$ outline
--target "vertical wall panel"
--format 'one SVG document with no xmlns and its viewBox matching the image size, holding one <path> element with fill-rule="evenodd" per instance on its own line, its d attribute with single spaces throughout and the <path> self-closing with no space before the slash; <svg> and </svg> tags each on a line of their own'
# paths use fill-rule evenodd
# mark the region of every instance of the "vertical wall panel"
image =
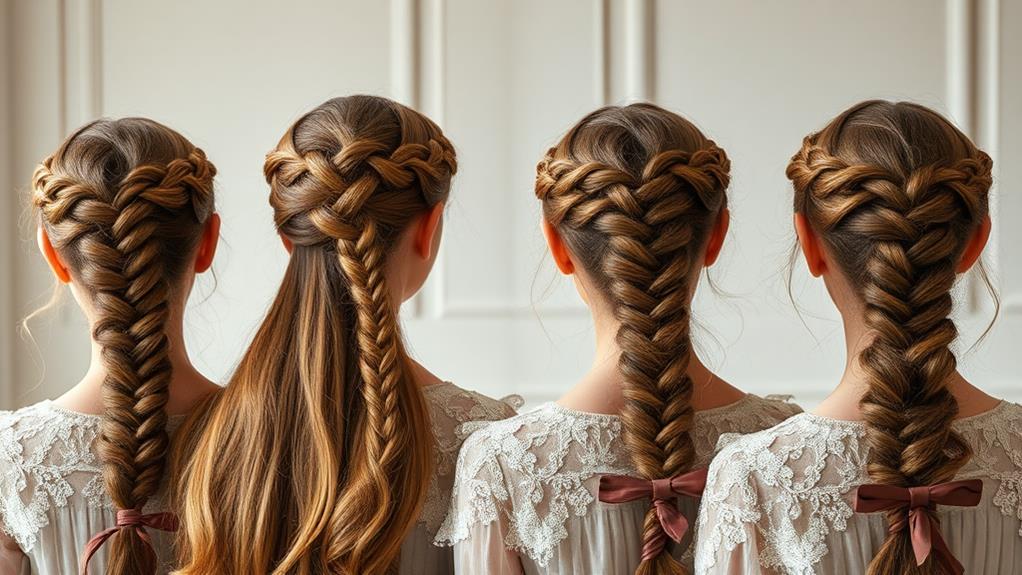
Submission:
<svg viewBox="0 0 1022 575">
<path fill-rule="evenodd" d="M 734 298 L 718 297 L 701 287 L 695 306 L 699 349 L 734 383 L 759 393 L 792 392 L 811 405 L 831 387 L 844 361 L 840 321 L 822 286 L 797 266 L 792 290 L 809 331 L 788 299 L 784 278 L 791 233 L 790 187 L 782 171 L 801 138 L 853 102 L 870 97 L 917 100 L 950 114 L 997 158 L 996 238 L 990 254 L 1006 309 L 984 346 L 965 354 L 985 325 L 987 306 L 963 307 L 961 353 L 966 372 L 993 392 L 1018 397 L 1022 357 L 1007 348 L 1022 337 L 1022 236 L 1012 222 L 1022 217 L 1022 167 L 1022 71 L 1009 56 L 1022 53 L 1022 6 L 999 0 L 816 1 L 532 0 L 349 0 L 136 2 L 132 0 L 0 0 L 5 45 L 0 45 L 0 130 L 12 140 L 0 143 L 0 183 L 14 182 L 12 200 L 23 206 L 32 169 L 74 127 L 97 115 L 147 115 L 175 127 L 206 150 L 218 167 L 218 206 L 224 218 L 223 241 L 215 270 L 198 281 L 185 322 L 190 351 L 204 372 L 221 380 L 230 372 L 278 285 L 286 260 L 273 229 L 261 168 L 264 155 L 298 115 L 331 96 L 363 92 L 384 94 L 417 106 L 440 124 L 458 149 L 460 166 L 446 218 L 442 253 L 422 295 L 405 308 L 406 337 L 415 356 L 440 376 L 497 395 L 523 391 L 532 402 L 556 397 L 590 366 L 592 342 L 591 320 L 570 279 L 558 274 L 545 254 L 533 184 L 536 161 L 576 120 L 600 105 L 650 98 L 691 118 L 728 151 L 734 161 L 731 203 L 734 223 L 724 258 L 710 273 Z M 3 245 L 0 349 L 14 356 L 11 386 L 0 370 L 0 401 L 19 405 L 61 392 L 80 376 L 90 356 L 85 322 L 72 302 L 33 324 L 38 345 L 20 341 L 11 324 L 47 299 L 52 280 L 27 229 L 15 230 L 19 208 L 0 222 Z"/>
</svg>

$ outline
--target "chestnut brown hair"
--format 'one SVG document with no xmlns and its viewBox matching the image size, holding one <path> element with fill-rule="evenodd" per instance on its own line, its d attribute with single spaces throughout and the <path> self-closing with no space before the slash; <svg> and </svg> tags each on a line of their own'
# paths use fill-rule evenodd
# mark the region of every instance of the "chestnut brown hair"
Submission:
<svg viewBox="0 0 1022 575">
<path fill-rule="evenodd" d="M 389 248 L 411 220 L 447 198 L 456 166 L 454 149 L 438 127 L 425 116 L 383 97 L 354 96 L 329 100 L 297 120 L 267 157 L 264 168 L 277 230 L 294 248 L 276 298 L 226 388 L 189 422 L 176 460 L 182 470 L 178 492 L 184 527 L 180 543 L 181 573 L 361 574 L 386 572 L 396 563 L 405 535 L 418 518 L 431 474 L 433 437 L 424 395 L 408 369 L 395 307 L 383 273 Z"/>
<path fill-rule="evenodd" d="M 873 482 L 904 487 L 930 485 L 950 481 L 971 456 L 971 449 L 951 427 L 959 405 L 946 385 L 957 366 L 951 347 L 958 334 L 951 316 L 957 264 L 971 236 L 987 214 L 992 160 L 946 119 L 924 106 L 906 102 L 866 101 L 852 107 L 831 121 L 822 131 L 809 135 L 786 169 L 795 189 L 794 211 L 804 214 L 860 297 L 865 308 L 865 320 L 874 337 L 857 358 L 869 381 L 860 405 L 867 428 L 868 471 Z M 907 528 L 890 533 L 868 569 L 870 575 L 940 573 L 940 567 L 932 556 L 921 566 L 916 565 Z M 894 510 L 887 517 L 893 525 L 904 525 L 904 510 Z"/>
<path fill-rule="evenodd" d="M 625 403 L 622 413 L 625 440 L 639 475 L 651 480 L 671 477 L 689 470 L 693 463 L 691 381 L 687 373 L 691 354 L 689 302 L 700 268 L 698 257 L 719 215 L 725 207 L 730 165 L 726 153 L 684 118 L 651 104 L 635 104 L 624 107 L 603 107 L 580 120 L 538 164 L 535 195 L 542 201 L 544 218 L 560 232 L 571 251 L 606 294 L 621 325 L 617 334 Z M 680 573 L 683 568 L 663 549 L 638 567 L 636 574 Z M 643 535 L 645 544 L 658 539 L 661 526 L 653 507 L 646 515 Z"/>
<path fill-rule="evenodd" d="M 163 478 L 169 443 L 166 408 L 171 372 L 166 327 L 179 279 L 189 265 L 214 205 L 213 180 L 216 170 L 203 153 L 177 132 L 144 117 L 113 120 L 97 120 L 79 129 L 36 169 L 33 179 L 33 203 L 40 216 L 40 222 L 75 282 L 89 297 L 94 319 L 92 338 L 100 345 L 106 374 L 103 384 L 103 410 L 99 447 L 106 490 L 119 510 L 140 510 L 157 491 Z M 108 574 L 150 575 L 156 571 L 155 557 L 135 529 L 120 529 L 109 544 Z"/>
</svg>

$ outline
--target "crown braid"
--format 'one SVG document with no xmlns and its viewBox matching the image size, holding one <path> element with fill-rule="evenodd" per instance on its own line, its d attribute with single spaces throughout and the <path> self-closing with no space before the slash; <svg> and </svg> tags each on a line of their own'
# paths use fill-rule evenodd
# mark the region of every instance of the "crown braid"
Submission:
<svg viewBox="0 0 1022 575">
<path fill-rule="evenodd" d="M 168 251 L 191 251 L 201 225 L 212 212 L 214 168 L 200 149 L 192 147 L 186 156 L 166 161 L 141 162 L 130 169 L 111 189 L 100 177 L 89 180 L 73 173 L 73 163 L 89 156 L 88 142 L 118 128 L 137 132 L 166 131 L 163 137 L 185 146 L 184 139 L 164 127 L 148 121 L 125 120 L 92 124 L 68 140 L 57 154 L 42 162 L 33 175 L 33 201 L 56 248 L 70 260 L 76 280 L 90 293 L 95 320 L 92 337 L 100 345 L 106 374 L 103 386 L 104 409 L 99 446 L 107 492 L 120 510 L 141 510 L 162 482 L 168 443 L 166 407 L 171 373 L 166 331 L 175 277 L 182 270 L 177 258 L 166 258 Z M 153 573 L 156 564 L 134 529 L 122 530 L 111 545 L 109 573 Z M 181 222 L 191 231 L 177 242 L 162 233 Z M 104 165 L 87 165 L 86 170 L 103 172 Z"/>
<path fill-rule="evenodd" d="M 730 165 L 725 152 L 680 118 L 648 104 L 620 109 L 603 109 L 592 114 L 573 128 L 557 147 L 551 149 L 537 167 L 536 196 L 543 202 L 545 218 L 563 232 L 575 254 L 584 254 L 583 235 L 600 246 L 585 267 L 604 284 L 620 325 L 616 340 L 622 350 L 618 365 L 623 378 L 625 440 L 637 471 L 643 478 L 652 480 L 675 476 L 690 469 L 695 456 L 691 435 L 693 412 L 691 405 L 692 383 L 687 373 L 691 354 L 689 301 L 692 282 L 698 268 L 696 257 L 716 214 L 724 205 Z M 653 133 L 648 158 L 638 170 L 599 161 L 584 147 L 590 135 L 599 143 L 600 114 L 620 115 L 626 123 L 631 113 L 653 117 L 668 134 Z M 654 557 L 638 566 L 637 574 L 681 573 L 682 568 L 661 545 Z M 643 531 L 644 547 L 663 540 L 656 512 L 652 507 L 646 514 Z M 676 132 L 689 130 L 698 134 L 698 149 L 664 148 Z"/>
<path fill-rule="evenodd" d="M 953 305 L 951 292 L 956 276 L 956 267 L 969 233 L 985 215 L 992 168 L 991 158 L 968 143 L 960 157 L 924 159 L 898 169 L 831 151 L 845 148 L 868 136 L 855 133 L 836 134 L 829 127 L 827 133 L 808 136 L 786 170 L 796 190 L 796 209 L 808 216 L 845 270 L 861 269 L 850 275 L 865 305 L 865 323 L 875 336 L 858 358 L 869 384 L 860 404 L 867 427 L 868 471 L 873 482 L 904 487 L 931 485 L 950 481 L 971 456 L 971 449 L 950 426 L 958 411 L 957 402 L 946 385 L 956 368 L 956 359 L 950 348 L 958 333 L 950 316 Z M 875 575 L 890 573 L 938 574 L 940 567 L 932 557 L 919 568 L 912 559 L 908 531 L 904 527 L 904 509 L 888 513 L 889 522 L 900 530 L 890 534 L 868 570 Z M 885 114 L 889 125 L 908 121 L 896 114 L 911 114 L 933 124 L 945 137 L 962 143 L 968 141 L 935 113 L 915 106 L 905 110 L 885 108 L 884 103 L 867 103 L 834 121 L 833 125 L 854 124 L 857 113 Z M 852 264 L 849 252 L 858 252 L 860 260 Z"/>
</svg>

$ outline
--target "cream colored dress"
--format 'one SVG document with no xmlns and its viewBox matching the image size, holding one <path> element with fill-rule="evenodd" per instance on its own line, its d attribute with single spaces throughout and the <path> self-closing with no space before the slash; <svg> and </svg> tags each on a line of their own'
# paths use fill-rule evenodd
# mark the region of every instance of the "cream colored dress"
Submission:
<svg viewBox="0 0 1022 575">
<path fill-rule="evenodd" d="M 711 466 L 698 522 L 699 531 L 695 567 L 698 575 L 719 574 L 862 575 L 885 538 L 887 524 L 884 513 L 854 513 L 852 506 L 856 486 L 870 482 L 864 467 L 867 455 L 864 424 L 805 414 L 800 414 L 771 429 L 736 439 L 721 449 Z M 975 452 L 956 479 L 982 479 L 983 497 L 977 507 L 938 506 L 937 514 L 945 541 L 968 575 L 1022 574 L 1022 406 L 1004 401 L 991 411 L 956 421 L 953 425 Z"/>
<path fill-rule="evenodd" d="M 48 400 L 13 412 L 0 412 L 0 529 L 19 546 L 24 554 L 21 570 L 24 574 L 61 575 L 77 573 L 79 553 L 93 534 L 115 525 L 115 510 L 104 489 L 96 446 L 101 417 L 61 409 Z M 466 421 L 501 419 L 515 414 L 512 405 L 445 383 L 424 388 L 431 411 L 433 429 L 437 443 L 435 476 L 430 479 L 429 495 L 420 522 L 409 535 L 402 549 L 401 573 L 443 574 L 453 572 L 451 550 L 436 547 L 431 543 L 448 506 L 456 455 L 461 444 L 460 424 Z M 159 574 L 172 570 L 172 551 L 173 535 L 150 529 L 160 563 Z M 90 573 L 105 573 L 107 551 L 104 546 L 90 563 Z M 147 505 L 146 512 L 164 510 L 162 492 Z M 170 427 L 175 429 L 182 419 L 172 418 Z"/>
<path fill-rule="evenodd" d="M 649 505 L 648 499 L 622 504 L 605 504 L 596 499 L 600 476 L 607 474 L 635 475 L 622 438 L 621 418 L 572 410 L 549 402 L 534 410 L 500 422 L 482 425 L 465 442 L 459 460 L 450 511 L 436 538 L 438 543 L 455 546 L 456 573 L 477 574 L 631 574 L 640 559 L 642 522 Z M 695 412 L 693 438 L 698 457 L 696 466 L 707 466 L 719 435 L 730 432 L 747 433 L 770 427 L 800 411 L 798 407 L 783 400 L 750 395 L 726 407 Z M 672 550 L 685 563 L 691 566 L 690 535 Z M 681 509 L 692 523 L 696 516 L 696 502 L 681 498 Z"/>
</svg>

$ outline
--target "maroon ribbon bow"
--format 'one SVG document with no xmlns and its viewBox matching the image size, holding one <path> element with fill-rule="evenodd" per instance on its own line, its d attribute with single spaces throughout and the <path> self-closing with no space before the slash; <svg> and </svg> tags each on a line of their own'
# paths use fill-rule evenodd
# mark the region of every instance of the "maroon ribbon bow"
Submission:
<svg viewBox="0 0 1022 575">
<path fill-rule="evenodd" d="M 982 495 L 982 481 L 978 479 L 957 481 L 927 486 L 907 487 L 873 484 L 859 486 L 855 494 L 854 511 L 862 513 L 867 513 L 907 508 L 907 517 L 891 524 L 889 531 L 893 533 L 901 530 L 908 526 L 917 565 L 922 565 L 932 552 L 939 563 L 947 572 L 959 575 L 964 574 L 964 568 L 951 553 L 940 531 L 939 523 L 931 512 L 939 505 L 970 507 L 978 505 Z"/>
<path fill-rule="evenodd" d="M 150 536 L 146 531 L 146 527 L 171 532 L 177 531 L 179 525 L 178 518 L 172 513 L 166 512 L 143 515 L 139 510 L 133 509 L 117 510 L 115 526 L 98 533 L 89 540 L 84 549 L 80 569 L 80 575 L 88 575 L 88 565 L 95 554 L 114 534 L 125 528 L 134 529 L 138 535 L 146 545 L 149 552 L 155 557 L 155 553 Z"/>
<path fill-rule="evenodd" d="M 676 497 L 683 496 L 696 499 L 700 498 L 705 487 L 707 476 L 707 469 L 703 468 L 668 478 L 648 480 L 621 475 L 606 475 L 601 477 L 599 491 L 599 500 L 606 503 L 623 503 L 649 497 L 655 508 L 662 530 L 658 536 L 644 545 L 642 551 L 642 560 L 645 561 L 657 556 L 666 545 L 666 536 L 679 543 L 689 528 L 689 522 L 676 506 Z"/>
</svg>

